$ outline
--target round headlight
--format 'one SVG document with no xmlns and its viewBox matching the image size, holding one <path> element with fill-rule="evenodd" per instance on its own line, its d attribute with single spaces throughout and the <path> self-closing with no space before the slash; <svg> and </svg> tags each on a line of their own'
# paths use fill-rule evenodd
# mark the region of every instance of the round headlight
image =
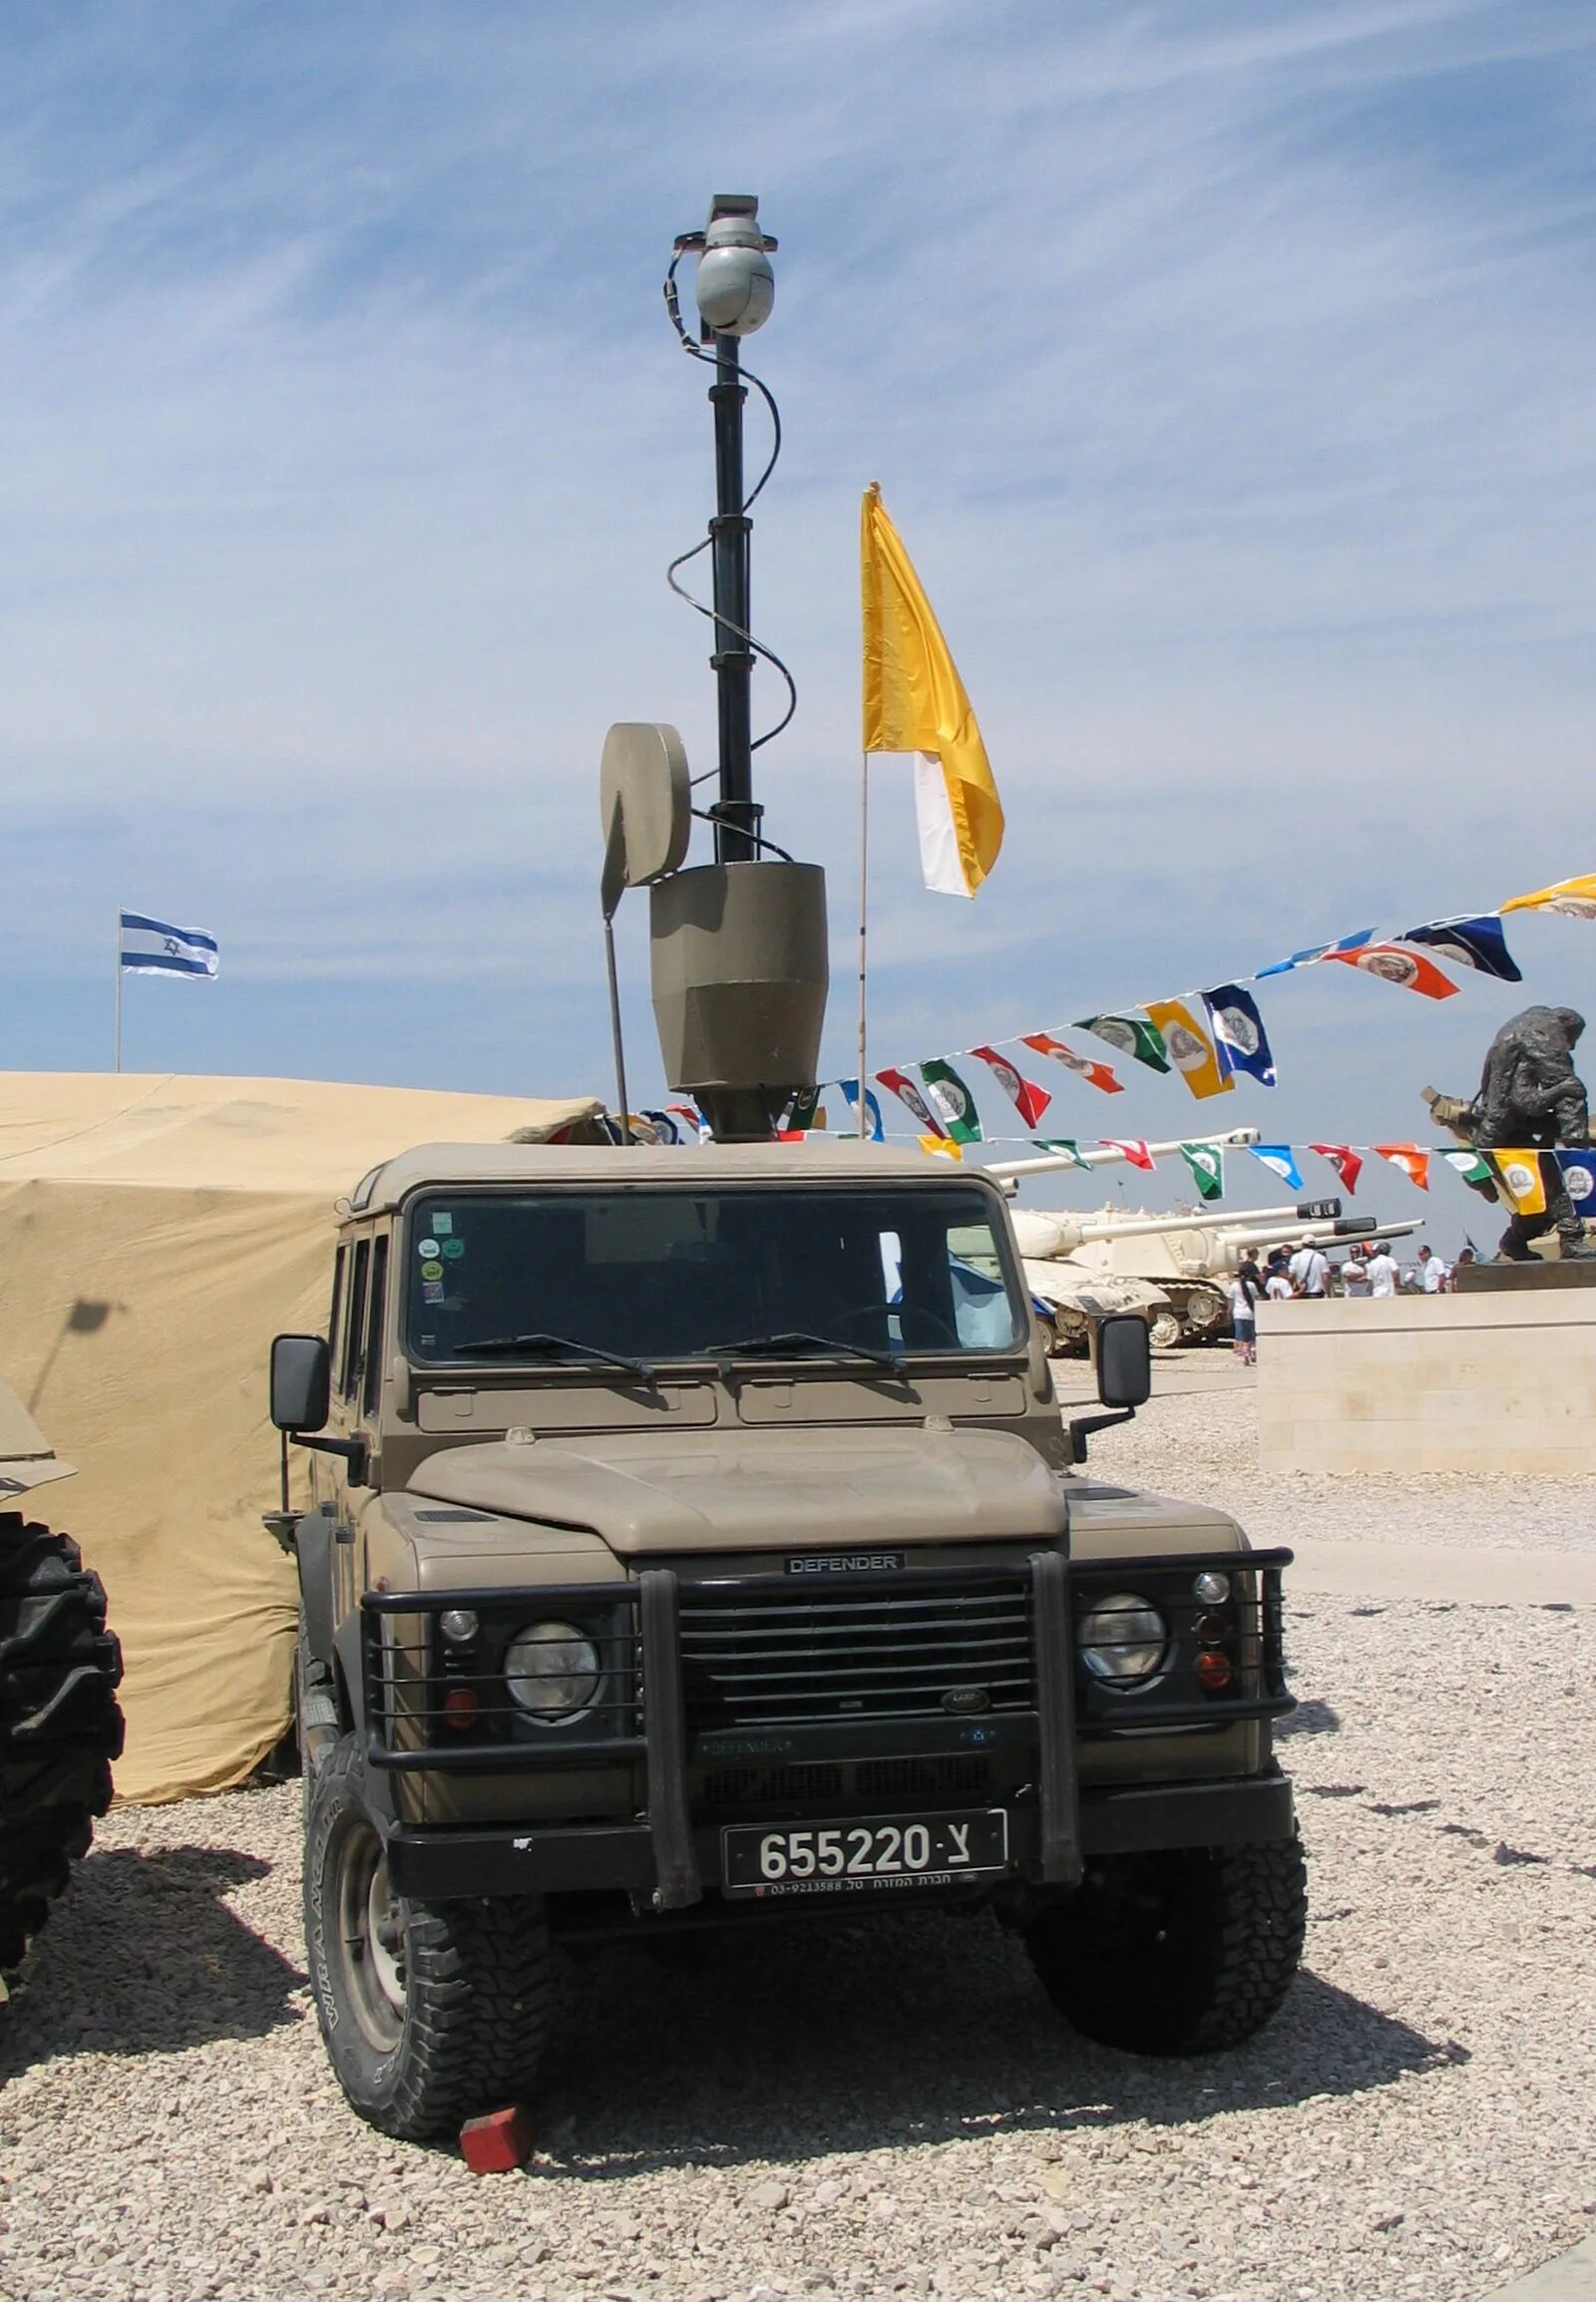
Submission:
<svg viewBox="0 0 1596 2302">
<path fill-rule="evenodd" d="M 512 1640 L 505 1657 L 505 1674 L 510 1695 L 528 1713 L 545 1724 L 565 1724 L 591 1709 L 598 1696 L 601 1675 L 598 1655 L 593 1642 L 574 1625 L 553 1620 L 529 1625 Z"/>
<path fill-rule="evenodd" d="M 1077 1625 L 1077 1644 L 1088 1670 L 1098 1679 L 1124 1688 L 1141 1683 L 1158 1673 L 1167 1647 L 1167 1628 L 1161 1615 L 1146 1599 L 1133 1594 L 1117 1593 L 1095 1602 Z"/>
</svg>

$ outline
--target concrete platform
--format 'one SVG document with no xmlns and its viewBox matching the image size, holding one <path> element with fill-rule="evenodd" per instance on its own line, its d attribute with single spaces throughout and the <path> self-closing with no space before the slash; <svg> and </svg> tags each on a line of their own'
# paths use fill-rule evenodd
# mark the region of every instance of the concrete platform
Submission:
<svg viewBox="0 0 1596 2302">
<path fill-rule="evenodd" d="M 1258 1433 L 1261 1470 L 1342 1473 L 1454 1471 L 1516 1476 L 1581 1476 L 1596 1473 L 1596 1286 L 1547 1283 L 1560 1267 L 1546 1265 L 1542 1278 L 1501 1291 L 1365 1300 L 1266 1302 L 1259 1306 Z"/>
<path fill-rule="evenodd" d="M 1456 1294 L 1532 1294 L 1574 1288 L 1596 1288 L 1596 1259 L 1567 1261 L 1536 1259 L 1527 1263 L 1497 1262 L 1461 1266 L 1452 1276 Z"/>
</svg>

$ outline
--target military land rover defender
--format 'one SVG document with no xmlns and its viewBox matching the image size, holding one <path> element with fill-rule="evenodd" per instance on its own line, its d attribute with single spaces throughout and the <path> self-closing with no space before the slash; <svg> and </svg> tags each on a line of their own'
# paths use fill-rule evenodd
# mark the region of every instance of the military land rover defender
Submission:
<svg viewBox="0 0 1596 2302">
<path fill-rule="evenodd" d="M 713 372 L 718 510 L 710 525 L 720 756 L 712 864 L 686 862 L 697 807 L 680 736 L 659 722 L 611 726 L 599 765 L 604 929 L 626 889 L 649 890 L 652 997 L 665 1081 L 694 1100 L 716 1141 L 699 1150 L 639 1148 L 630 1136 L 612 938 L 607 942 L 619 1143 L 611 1147 L 430 1146 L 393 1158 L 358 1186 L 341 1221 L 327 1337 L 279 1337 L 271 1358 L 272 1420 L 313 1452 L 313 1508 L 275 1523 L 298 1553 L 307 1947 L 318 2020 L 353 2107 L 387 2132 L 421 2137 L 526 2094 L 548 2016 L 550 1937 L 633 1930 L 663 1945 L 698 1929 L 937 1903 L 989 1909 L 1021 1933 L 1043 1987 L 1080 2031 L 1134 2050 L 1173 2054 L 1237 2042 L 1274 2012 L 1299 1962 L 1306 1910 L 1291 1794 L 1271 1755 L 1271 1721 L 1285 1711 L 1279 1552 L 1256 1553 L 1224 1515 L 1082 1478 L 1085 1438 L 1148 1396 L 1145 1320 L 1103 1319 L 1095 1337 L 1103 1414 L 1062 1425 L 1001 1191 L 991 1176 L 864 1143 L 772 1140 L 814 1097 L 829 974 L 825 874 L 767 839 L 751 782 L 748 510 L 770 475 L 744 486 L 739 341 L 770 313 L 774 280 L 753 194 L 718 194 L 705 231 L 678 238 L 665 298 L 684 348 Z M 679 319 L 676 265 L 698 253 L 699 343 Z"/>
<path fill-rule="evenodd" d="M 1079 2031 L 1141 2053 L 1195 2052 L 1244 2039 L 1275 2011 L 1299 1962 L 1306 1906 L 1290 1789 L 1271 1756 L 1271 1720 L 1285 1711 L 1279 1552 L 1255 1552 L 1223 1514 L 1096 1483 L 1079 1470 L 1086 1434 L 1147 1396 L 1147 1329 L 1138 1317 L 1103 1323 L 1097 1345 L 1105 1415 L 1063 1425 L 998 1186 L 915 1154 L 814 1142 L 677 1150 L 431 1146 L 400 1155 L 361 1183 L 339 1232 L 328 1338 L 280 1337 L 272 1354 L 272 1418 L 312 1449 L 314 1506 L 291 1526 L 303 1597 L 299 1709 L 305 1777 L 306 1942 L 322 2035 L 352 2106 L 387 2132 L 422 2137 L 528 2092 L 547 2015 L 550 1936 L 634 1930 L 661 1942 L 693 1929 L 938 1903 L 986 1907 L 1020 1933 L 1044 1989 Z"/>
</svg>

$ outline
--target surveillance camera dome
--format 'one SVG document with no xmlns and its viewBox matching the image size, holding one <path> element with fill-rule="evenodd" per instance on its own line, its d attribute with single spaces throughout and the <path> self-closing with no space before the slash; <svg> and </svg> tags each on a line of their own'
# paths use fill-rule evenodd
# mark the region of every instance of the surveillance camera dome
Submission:
<svg viewBox="0 0 1596 2302">
<path fill-rule="evenodd" d="M 756 331 L 769 315 L 774 303 L 774 278 L 765 240 L 753 212 L 723 211 L 712 213 L 697 271 L 696 300 L 703 321 L 713 332 L 741 336 Z"/>
</svg>

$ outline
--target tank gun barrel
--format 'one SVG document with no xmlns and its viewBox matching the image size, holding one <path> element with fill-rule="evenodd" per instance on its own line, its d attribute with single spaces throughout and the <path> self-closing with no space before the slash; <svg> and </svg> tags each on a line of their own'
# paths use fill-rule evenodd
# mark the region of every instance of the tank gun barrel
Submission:
<svg viewBox="0 0 1596 2302">
<path fill-rule="evenodd" d="M 1113 1214 L 1069 1219 L 1071 1230 L 1077 1233 L 1081 1243 L 1209 1230 L 1230 1239 L 1239 1226 L 1272 1225 L 1268 1236 L 1284 1238 L 1309 1226 L 1325 1227 L 1327 1220 L 1323 1215 L 1308 1217 L 1300 1206 L 1222 1212 L 1211 1209 L 1183 1215 L 1144 1215 L 1121 1219 Z M 1365 1236 L 1361 1228 L 1347 1236 Z"/>
<path fill-rule="evenodd" d="M 989 1163 L 988 1172 L 1012 1192 L 1013 1179 L 1029 1174 L 1106 1166 L 1126 1162 L 1127 1153 L 1106 1143 L 1099 1149 L 1075 1153 L 1051 1153 L 1029 1158 Z M 1184 1140 L 1188 1143 L 1196 1140 L 1219 1149 L 1249 1147 L 1261 1139 L 1257 1128 L 1242 1127 L 1220 1134 Z M 1147 1144 L 1145 1148 L 1153 1158 L 1178 1155 L 1185 1146 L 1181 1139 Z"/>
<path fill-rule="evenodd" d="M 1356 1241 L 1409 1236 L 1423 1227 L 1425 1218 L 1416 1217 L 1393 1221 L 1382 1221 L 1372 1218 L 1343 1218 L 1333 1224 L 1301 1225 L 1225 1233 L 1225 1246 L 1259 1247 L 1283 1245 L 1325 1247 L 1348 1245 Z"/>
</svg>

